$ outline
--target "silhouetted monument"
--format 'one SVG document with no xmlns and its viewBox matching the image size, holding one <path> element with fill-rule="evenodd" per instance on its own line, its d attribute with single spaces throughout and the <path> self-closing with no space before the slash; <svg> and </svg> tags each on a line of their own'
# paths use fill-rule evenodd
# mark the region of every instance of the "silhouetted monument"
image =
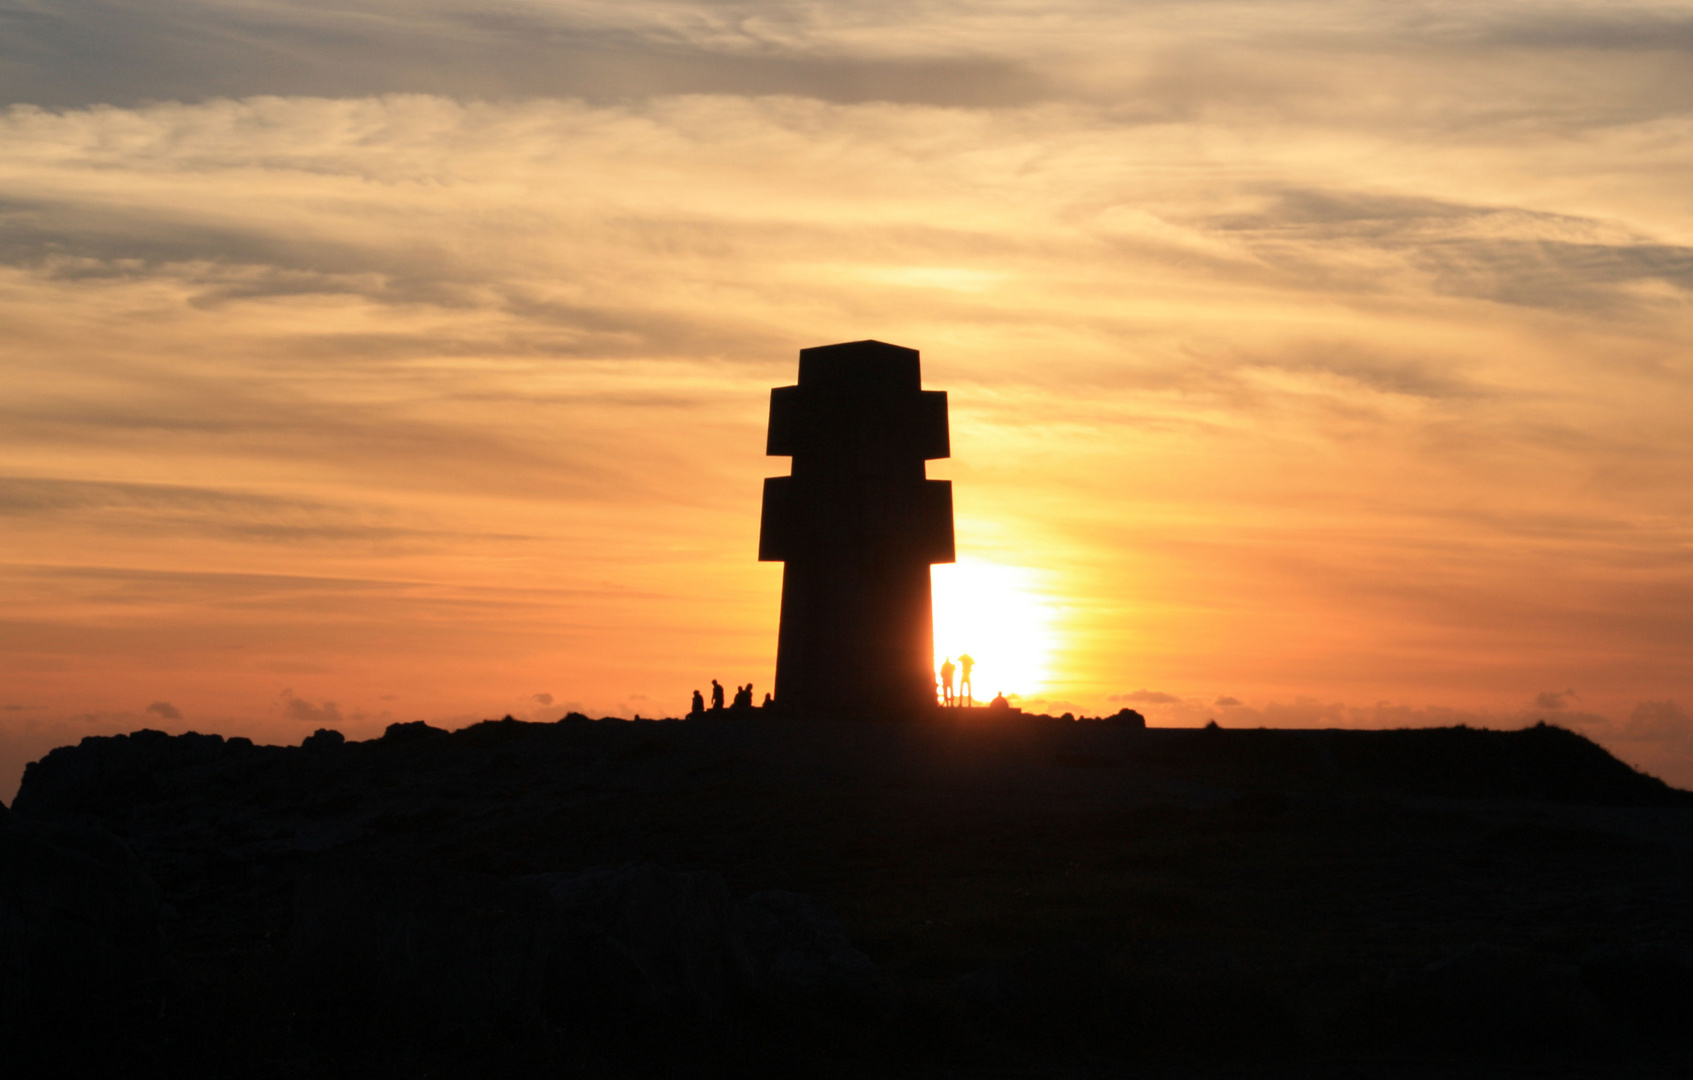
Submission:
<svg viewBox="0 0 1693 1080">
<path fill-rule="evenodd" d="M 955 561 L 951 482 L 925 479 L 925 461 L 950 456 L 946 393 L 922 390 L 918 351 L 874 341 L 863 341 L 801 350 L 798 385 L 772 389 L 767 454 L 792 456 L 791 475 L 765 480 L 759 559 L 785 562 L 774 701 L 779 710 L 911 711 L 935 705 L 930 564 Z"/>
</svg>

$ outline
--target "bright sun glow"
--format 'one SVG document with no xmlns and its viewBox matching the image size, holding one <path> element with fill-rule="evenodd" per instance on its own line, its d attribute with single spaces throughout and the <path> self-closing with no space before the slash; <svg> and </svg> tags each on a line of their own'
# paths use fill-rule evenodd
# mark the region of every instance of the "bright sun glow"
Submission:
<svg viewBox="0 0 1693 1080">
<path fill-rule="evenodd" d="M 989 700 L 998 692 L 1028 696 L 1042 692 L 1049 677 L 1049 662 L 1056 646 L 1056 610 L 1038 586 L 1035 570 L 963 559 L 957 563 L 936 565 L 932 569 L 936 663 L 967 653 L 974 658 L 973 697 L 979 703 Z"/>
</svg>

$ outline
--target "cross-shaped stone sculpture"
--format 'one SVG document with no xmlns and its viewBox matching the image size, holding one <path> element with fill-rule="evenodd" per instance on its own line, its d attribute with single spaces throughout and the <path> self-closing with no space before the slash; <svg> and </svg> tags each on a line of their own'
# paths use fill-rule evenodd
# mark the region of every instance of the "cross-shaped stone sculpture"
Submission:
<svg viewBox="0 0 1693 1080">
<path fill-rule="evenodd" d="M 801 350 L 798 385 L 772 389 L 767 454 L 792 456 L 791 475 L 765 479 L 759 560 L 785 562 L 774 700 L 782 712 L 846 712 L 864 715 L 906 715 L 936 705 L 930 564 L 955 561 L 951 482 L 925 479 L 925 461 L 950 456 L 946 392 L 922 390 L 918 351 L 876 341 L 862 341 Z"/>
</svg>

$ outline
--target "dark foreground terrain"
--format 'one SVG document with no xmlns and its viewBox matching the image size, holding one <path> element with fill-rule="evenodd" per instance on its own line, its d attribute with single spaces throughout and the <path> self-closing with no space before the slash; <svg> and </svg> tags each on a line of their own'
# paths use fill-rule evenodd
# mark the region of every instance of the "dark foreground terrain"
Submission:
<svg viewBox="0 0 1693 1080">
<path fill-rule="evenodd" d="M 978 714 L 920 725 L 779 720 L 489 722 L 450 734 L 411 724 L 361 744 L 324 732 L 291 749 L 156 731 L 88 740 L 32 764 L 11 812 L 0 808 L 0 1028 L 8 1076 L 920 1076 L 1629 1077 L 1689 1075 L 1693 1050 L 1693 797 L 1636 773 L 1568 731 L 1180 731 Z"/>
</svg>

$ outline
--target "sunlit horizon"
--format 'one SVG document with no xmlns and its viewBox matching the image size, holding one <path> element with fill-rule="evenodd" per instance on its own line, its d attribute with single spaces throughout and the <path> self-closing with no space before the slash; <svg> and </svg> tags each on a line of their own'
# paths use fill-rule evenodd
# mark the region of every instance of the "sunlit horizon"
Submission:
<svg viewBox="0 0 1693 1080">
<path fill-rule="evenodd" d="M 1030 698 L 1051 691 L 1050 661 L 1060 645 L 1057 604 L 1039 587 L 1042 576 L 1036 569 L 1003 565 L 962 556 L 956 563 L 935 565 L 931 571 L 934 611 L 935 663 L 938 671 L 943 661 L 969 654 L 974 661 L 972 697 L 980 705 L 1000 693 Z M 954 683 L 961 690 L 959 674 Z"/>
</svg>

